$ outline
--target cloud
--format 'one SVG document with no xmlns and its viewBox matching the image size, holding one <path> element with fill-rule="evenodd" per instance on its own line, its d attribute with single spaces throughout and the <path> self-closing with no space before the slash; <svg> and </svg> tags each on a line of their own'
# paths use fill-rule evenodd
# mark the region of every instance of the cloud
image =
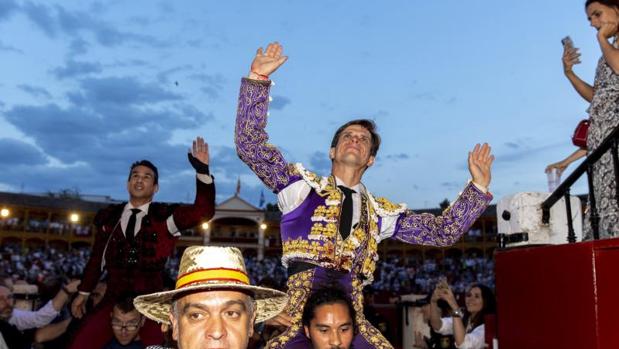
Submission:
<svg viewBox="0 0 619 349">
<path fill-rule="evenodd" d="M 519 144 L 515 142 L 507 142 L 503 144 L 509 148 L 513 149 L 517 149 L 521 148 L 521 144 Z"/>
<path fill-rule="evenodd" d="M 437 97 L 435 93 L 431 92 L 422 92 L 420 93 L 416 93 L 411 96 L 411 98 L 415 100 L 428 101 L 433 101 L 437 100 Z"/>
<path fill-rule="evenodd" d="M 448 105 L 455 105 L 458 101 L 457 97 L 453 96 L 445 96 L 440 93 L 436 92 L 428 91 L 424 91 L 420 92 L 414 92 L 410 95 L 410 99 L 422 102 L 435 102 Z"/>
<path fill-rule="evenodd" d="M 210 75 L 202 73 L 194 74 L 189 76 L 190 79 L 195 80 L 199 82 L 204 85 L 199 89 L 212 99 L 217 99 L 221 90 L 222 90 L 226 81 L 223 75 L 219 74 Z"/>
<path fill-rule="evenodd" d="M 390 154 L 386 156 L 386 159 L 398 161 L 396 160 L 406 160 L 410 159 L 410 156 L 408 154 L 402 153 L 398 153 L 400 154 Z"/>
<path fill-rule="evenodd" d="M 452 181 L 450 182 L 442 182 L 440 185 L 445 188 L 449 190 L 449 191 L 453 191 L 461 189 L 463 185 L 461 182 Z"/>
<path fill-rule="evenodd" d="M 21 50 L 9 45 L 3 44 L 0 40 L 0 52 L 4 51 L 5 52 L 9 52 L 21 54 L 23 54 L 25 53 Z"/>
<path fill-rule="evenodd" d="M 51 13 L 51 9 L 47 6 L 33 3 L 28 1 L 24 3 L 22 9 L 28 18 L 38 26 L 39 26 L 42 31 L 52 38 L 56 37 L 58 31 L 56 22 Z"/>
<path fill-rule="evenodd" d="M 289 98 L 282 96 L 272 96 L 273 99 L 269 104 L 270 109 L 275 110 L 281 110 L 287 105 L 291 103 L 291 101 Z"/>
<path fill-rule="evenodd" d="M 276 196 L 266 186 L 261 183 L 257 184 L 251 184 L 242 180 L 241 183 L 240 197 L 255 206 L 259 206 L 260 196 L 260 192 L 264 193 L 265 199 L 265 204 L 278 202 Z M 217 203 L 220 203 L 234 195 L 236 190 L 236 179 L 232 181 L 218 181 L 216 185 L 217 187 Z"/>
<path fill-rule="evenodd" d="M 52 70 L 52 72 L 58 79 L 73 78 L 94 73 L 102 73 L 102 67 L 100 63 L 96 62 L 80 62 L 69 59 L 63 67 L 58 67 Z"/>
<path fill-rule="evenodd" d="M 19 140 L 8 138 L 0 138 L 0 162 L 3 166 L 28 165 L 43 165 L 47 163 L 47 160 L 44 154 L 35 147 Z"/>
<path fill-rule="evenodd" d="M 212 170 L 213 171 L 223 178 L 237 178 L 242 175 L 253 175 L 253 173 L 248 166 L 239 159 L 235 148 L 228 146 L 222 146 L 217 148 L 211 156 Z"/>
<path fill-rule="evenodd" d="M 384 110 L 379 110 L 375 112 L 367 115 L 366 118 L 368 118 L 372 120 L 376 120 L 380 118 L 389 116 L 390 114 L 388 111 Z"/>
<path fill-rule="evenodd" d="M 166 90 L 152 83 L 144 83 L 133 77 L 107 77 L 103 78 L 90 78 L 79 81 L 84 92 L 69 94 L 72 101 L 77 104 L 85 100 L 102 104 L 114 104 L 126 106 L 131 105 L 140 105 L 175 100 L 181 100 L 180 96 Z"/>
<path fill-rule="evenodd" d="M 330 174 L 331 170 L 331 161 L 327 153 L 319 151 L 315 151 L 310 157 L 309 163 L 311 167 L 309 169 L 314 172 L 320 175 L 326 175 Z"/>
<path fill-rule="evenodd" d="M 84 164 L 102 174 L 115 174 L 120 167 L 124 177 L 126 165 L 136 159 L 149 158 L 165 164 L 173 171 L 187 169 L 185 154 L 187 146 L 173 145 L 169 143 L 175 130 L 184 129 L 193 129 L 213 119 L 212 114 L 204 113 L 175 95 L 170 93 L 154 84 L 140 81 L 134 78 L 124 77 L 120 78 L 85 79 L 80 81 L 79 90 L 69 93 L 69 106 L 60 106 L 56 104 L 36 105 L 16 105 L 5 112 L 5 119 L 26 135 L 32 138 L 39 148 L 65 165 Z M 0 172 L 4 167 L 0 163 Z"/>
<path fill-rule="evenodd" d="M 73 57 L 84 54 L 87 52 L 90 45 L 87 41 L 83 39 L 78 37 L 79 38 L 74 38 L 71 42 L 69 46 L 69 52 L 68 56 Z"/>
<path fill-rule="evenodd" d="M 1 21 L 11 16 L 19 7 L 17 3 L 13 0 L 2 0 L 0 3 L 0 21 Z"/>
<path fill-rule="evenodd" d="M 157 74 L 157 78 L 161 83 L 166 84 L 170 82 L 170 76 L 177 73 L 184 71 L 187 71 L 193 69 L 192 65 L 187 64 L 185 65 L 179 66 L 165 70 Z"/>
<path fill-rule="evenodd" d="M 131 60 L 121 61 L 117 61 L 113 63 L 105 65 L 107 67 L 118 67 L 122 68 L 133 67 L 145 67 L 149 65 L 150 64 L 146 61 L 138 59 L 129 59 Z"/>
<path fill-rule="evenodd" d="M 498 153 L 494 156 L 496 157 L 495 163 L 505 163 L 521 161 L 534 155 L 552 149 L 565 146 L 564 142 L 553 144 L 549 144 L 537 146 L 530 146 L 530 140 L 525 142 L 525 141 L 506 142 L 505 146 L 509 148 L 510 150 L 506 152 Z"/>
<path fill-rule="evenodd" d="M 169 45 L 153 36 L 137 34 L 129 32 L 123 32 L 117 29 L 115 25 L 109 23 L 98 19 L 92 16 L 89 12 L 77 11 L 69 11 L 59 5 L 53 7 L 30 2 L 26 2 L 22 8 L 25 15 L 47 35 L 52 38 L 56 37 L 61 33 L 75 39 L 79 39 L 85 34 L 89 34 L 101 45 L 107 47 L 113 47 L 125 44 L 132 43 L 154 47 L 165 47 Z"/>
<path fill-rule="evenodd" d="M 21 84 L 17 86 L 20 89 L 36 98 L 40 98 L 41 97 L 50 99 L 52 96 L 46 89 L 39 87 L 29 85 L 25 84 Z"/>
</svg>

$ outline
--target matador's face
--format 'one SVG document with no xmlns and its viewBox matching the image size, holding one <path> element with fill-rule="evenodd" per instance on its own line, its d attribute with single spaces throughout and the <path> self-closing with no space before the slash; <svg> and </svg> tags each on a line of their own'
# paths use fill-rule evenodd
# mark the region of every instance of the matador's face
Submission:
<svg viewBox="0 0 619 349">
<path fill-rule="evenodd" d="M 374 156 L 371 155 L 372 137 L 369 131 L 361 125 L 350 125 L 344 129 L 340 135 L 335 147 L 330 149 L 330 156 L 333 161 L 356 167 L 370 167 L 374 162 Z"/>
</svg>

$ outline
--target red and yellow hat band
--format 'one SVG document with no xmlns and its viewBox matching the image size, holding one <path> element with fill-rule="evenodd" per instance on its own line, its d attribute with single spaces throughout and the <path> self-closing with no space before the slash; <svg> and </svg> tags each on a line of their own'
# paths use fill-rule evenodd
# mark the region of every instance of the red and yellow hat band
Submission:
<svg viewBox="0 0 619 349">
<path fill-rule="evenodd" d="M 179 276 L 176 282 L 176 290 L 196 283 L 207 282 L 226 282 L 224 283 L 236 282 L 249 285 L 249 277 L 242 271 L 234 269 L 218 268 L 211 269 L 199 269 Z"/>
</svg>

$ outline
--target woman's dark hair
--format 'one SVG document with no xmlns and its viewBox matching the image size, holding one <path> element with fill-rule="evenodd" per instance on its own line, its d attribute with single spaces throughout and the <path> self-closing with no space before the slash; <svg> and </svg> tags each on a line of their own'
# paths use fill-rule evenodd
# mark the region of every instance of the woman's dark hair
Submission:
<svg viewBox="0 0 619 349">
<path fill-rule="evenodd" d="M 593 3 L 599 3 L 606 6 L 611 7 L 619 7 L 619 1 L 617 0 L 586 0 L 585 5 L 585 9 L 590 5 Z"/>
<path fill-rule="evenodd" d="M 372 144 L 370 150 L 370 155 L 375 156 L 377 153 L 380 146 L 381 140 L 380 135 L 376 131 L 376 125 L 373 120 L 365 119 L 356 119 L 348 122 L 338 128 L 333 137 L 331 144 L 331 148 L 335 148 L 339 140 L 341 133 L 348 127 L 352 125 L 357 125 L 361 126 L 367 130 L 371 135 L 371 140 Z"/>
<path fill-rule="evenodd" d="M 348 296 L 342 289 L 335 287 L 326 287 L 317 290 L 310 295 L 304 307 L 302 317 L 302 325 L 309 327 L 311 321 L 315 316 L 316 309 L 320 306 L 324 305 L 341 304 L 347 307 L 353 324 L 353 332 L 356 333 L 356 323 L 355 319 L 356 315 L 352 302 Z"/>
<path fill-rule="evenodd" d="M 474 288 L 480 288 L 483 304 L 482 309 L 478 313 L 473 316 L 466 310 L 463 318 L 463 322 L 465 326 L 470 322 L 471 326 L 470 327 L 471 330 L 483 324 L 484 324 L 484 319 L 486 315 L 492 314 L 496 314 L 496 300 L 494 294 L 490 288 L 484 285 L 477 283 L 473 283 L 466 292 L 470 292 Z"/>
</svg>

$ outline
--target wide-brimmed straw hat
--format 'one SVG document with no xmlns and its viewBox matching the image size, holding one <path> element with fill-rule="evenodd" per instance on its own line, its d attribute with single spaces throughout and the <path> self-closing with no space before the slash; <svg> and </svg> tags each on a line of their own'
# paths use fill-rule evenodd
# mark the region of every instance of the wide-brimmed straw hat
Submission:
<svg viewBox="0 0 619 349">
<path fill-rule="evenodd" d="M 268 288 L 250 285 L 243 258 L 239 249 L 231 247 L 197 246 L 191 246 L 186 249 L 181 259 L 176 285 L 174 290 L 149 294 L 136 297 L 134 301 L 135 308 L 141 313 L 152 320 L 162 323 L 170 324 L 169 317 L 173 300 L 181 297 L 185 294 L 211 290 L 237 290 L 249 293 L 255 301 L 256 322 L 261 322 L 271 318 L 280 313 L 287 304 L 288 298 L 286 294 L 280 291 Z"/>
</svg>

